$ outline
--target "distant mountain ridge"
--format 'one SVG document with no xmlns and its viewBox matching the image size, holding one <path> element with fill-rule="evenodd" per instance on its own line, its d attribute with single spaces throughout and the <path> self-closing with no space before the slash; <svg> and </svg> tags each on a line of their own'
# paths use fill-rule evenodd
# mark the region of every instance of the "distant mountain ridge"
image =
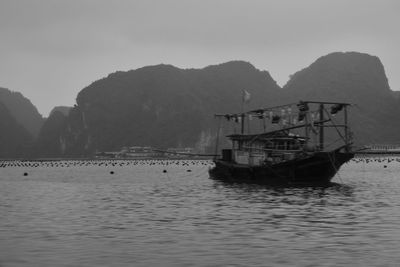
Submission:
<svg viewBox="0 0 400 267">
<path fill-rule="evenodd" d="M 31 156 L 32 141 L 32 137 L 26 129 L 20 125 L 5 105 L 1 101 L 0 104 L 0 158 L 19 158 L 24 157 Z"/>
<path fill-rule="evenodd" d="M 366 96 L 370 101 L 370 96 L 388 96 L 394 93 L 390 89 L 386 75 L 382 64 L 378 57 L 368 55 L 368 54 L 353 52 L 342 53 L 336 52 L 319 58 L 308 67 L 293 74 L 288 82 L 283 88 L 285 90 L 290 90 L 290 94 L 295 97 L 303 97 L 307 98 L 318 97 L 330 98 L 339 101 L 357 101 L 360 96 Z"/>
<path fill-rule="evenodd" d="M 383 66 L 377 57 L 355 52 L 347 53 L 334 53 L 321 57 L 308 67 L 294 74 L 283 88 L 279 87 L 268 72 L 258 70 L 248 62 L 234 61 L 206 67 L 202 69 L 181 69 L 168 65 L 149 66 L 125 72 L 117 72 L 95 82 L 85 88 L 78 94 L 76 106 L 66 121 L 66 129 L 61 136 L 65 154 L 89 154 L 95 151 L 106 151 L 119 150 L 122 146 L 137 145 L 149 145 L 161 148 L 190 146 L 202 151 L 211 149 L 215 134 L 215 125 L 212 114 L 221 113 L 237 112 L 241 110 L 241 100 L 243 88 L 251 93 L 251 100 L 248 109 L 297 101 L 301 99 L 307 99 L 351 102 L 356 104 L 351 121 L 355 126 L 355 131 L 359 143 L 366 143 L 383 140 L 394 142 L 399 139 L 393 133 L 400 129 L 400 124 L 395 120 L 400 114 L 396 99 L 389 87 Z"/>
<path fill-rule="evenodd" d="M 255 107 L 267 102 L 271 102 L 270 95 L 276 95 L 279 87 L 268 73 L 257 70 L 249 63 L 237 61 L 214 66 L 210 66 L 200 70 L 194 69 L 183 70 L 169 65 L 150 66 L 127 72 L 116 72 L 103 79 L 97 81 L 85 88 L 78 94 L 76 107 L 72 110 L 67 123 L 68 130 L 61 136 L 66 146 L 65 154 L 90 154 L 97 150 L 104 151 L 119 150 L 122 146 L 143 145 L 149 145 L 161 148 L 193 146 L 201 150 L 207 149 L 213 136 L 213 114 L 219 112 L 235 112 L 240 107 L 242 91 L 245 87 L 255 97 L 250 106 Z"/>
<path fill-rule="evenodd" d="M 35 147 L 37 156 L 72 156 L 91 155 L 97 151 L 117 151 L 123 146 L 151 146 L 164 149 L 171 147 L 194 147 L 200 152 L 213 152 L 213 144 L 215 140 L 216 123 L 214 113 L 233 113 L 256 108 L 295 102 L 300 100 L 341 101 L 353 103 L 350 114 L 350 121 L 354 130 L 357 144 L 380 143 L 399 143 L 400 138 L 397 134 L 400 130 L 400 102 L 398 93 L 390 89 L 383 65 L 377 57 L 357 52 L 336 52 L 321 57 L 309 66 L 295 73 L 283 88 L 279 87 L 268 72 L 258 70 L 248 62 L 234 61 L 198 69 L 180 69 L 170 65 L 149 66 L 124 72 L 118 71 L 94 82 L 79 92 L 76 105 L 71 109 L 56 108 L 50 115 L 41 129 Z M 242 95 L 244 89 L 251 94 L 251 101 L 242 108 Z"/>
<path fill-rule="evenodd" d="M 383 65 L 378 57 L 356 52 L 348 52 L 346 53 L 331 53 L 318 59 L 308 67 L 294 74 L 288 82 L 283 88 L 285 98 L 291 101 L 297 101 L 300 99 L 310 99 L 324 101 L 333 101 L 346 102 L 354 104 L 351 110 L 350 120 L 358 143 L 363 144 L 382 142 L 392 142 L 396 143 L 400 141 L 400 137 L 396 134 L 400 129 L 400 107 L 399 102 L 394 96 L 394 92 L 390 89 Z"/>
<path fill-rule="evenodd" d="M 68 116 L 70 111 L 71 111 L 72 107 L 64 106 L 58 106 L 54 107 L 51 111 L 49 117 L 52 113 L 57 112 L 57 111 L 62 113 L 64 116 Z"/>
<path fill-rule="evenodd" d="M 40 115 L 36 107 L 32 104 L 30 100 L 25 97 L 20 93 L 11 91 L 5 88 L 0 88 L 0 102 L 4 104 L 5 106 L 20 125 L 24 127 L 33 137 L 37 136 L 44 122 L 44 118 Z"/>
</svg>

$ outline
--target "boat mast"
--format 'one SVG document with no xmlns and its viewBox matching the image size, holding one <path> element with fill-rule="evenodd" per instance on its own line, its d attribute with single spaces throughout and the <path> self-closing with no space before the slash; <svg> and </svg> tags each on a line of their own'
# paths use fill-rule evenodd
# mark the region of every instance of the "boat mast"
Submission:
<svg viewBox="0 0 400 267">
<path fill-rule="evenodd" d="M 244 130 L 245 124 L 244 119 L 245 121 L 245 115 L 243 112 L 241 115 L 241 134 L 244 134 Z"/>
<path fill-rule="evenodd" d="M 221 123 L 222 125 L 221 117 L 218 117 L 218 124 L 217 131 L 216 142 L 215 147 L 214 160 L 217 159 L 218 155 L 219 138 L 221 130 Z"/>
<path fill-rule="evenodd" d="M 345 143 L 346 147 L 345 148 L 346 152 L 349 152 L 348 139 L 348 118 L 347 109 L 347 105 L 345 105 L 344 108 L 344 122 L 345 128 L 344 126 L 345 136 Z"/>
<path fill-rule="evenodd" d="M 305 134 L 306 138 L 305 143 L 305 147 L 309 146 L 308 145 L 309 139 L 309 129 L 308 125 L 309 127 L 308 116 L 308 111 L 304 111 L 306 112 L 305 117 Z"/>
<path fill-rule="evenodd" d="M 324 118 L 324 105 L 321 103 L 319 107 L 319 120 L 321 123 L 320 122 L 319 133 L 319 147 L 322 152 L 324 149 L 324 122 L 323 124 Z"/>
</svg>

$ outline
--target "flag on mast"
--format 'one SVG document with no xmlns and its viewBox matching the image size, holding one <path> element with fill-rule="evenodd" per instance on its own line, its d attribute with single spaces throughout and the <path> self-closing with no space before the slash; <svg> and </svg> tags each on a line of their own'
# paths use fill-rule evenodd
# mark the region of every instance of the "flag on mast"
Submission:
<svg viewBox="0 0 400 267">
<path fill-rule="evenodd" d="M 251 96 L 249 92 L 245 90 L 243 90 L 243 100 L 242 98 L 243 103 L 246 103 L 250 101 L 250 98 Z"/>
</svg>

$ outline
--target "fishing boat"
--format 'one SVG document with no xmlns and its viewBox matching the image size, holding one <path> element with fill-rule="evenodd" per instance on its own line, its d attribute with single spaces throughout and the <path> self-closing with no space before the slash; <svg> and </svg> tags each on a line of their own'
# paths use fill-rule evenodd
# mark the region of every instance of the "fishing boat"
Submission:
<svg viewBox="0 0 400 267">
<path fill-rule="evenodd" d="M 228 181 L 234 181 L 250 183 L 277 184 L 308 184 L 313 185 L 329 183 L 343 164 L 347 162 L 355 156 L 352 150 L 352 134 L 348 124 L 348 103 L 308 101 L 301 101 L 297 103 L 248 111 L 235 114 L 215 114 L 220 121 L 217 135 L 216 154 L 218 150 L 221 128 L 221 121 L 226 120 L 238 126 L 234 132 L 226 136 L 230 142 L 230 147 L 222 149 L 222 153 L 214 158 L 215 165 L 210 171 L 210 178 Z M 250 127 L 255 124 L 255 120 L 260 120 L 261 130 L 256 133 L 250 133 Z"/>
</svg>

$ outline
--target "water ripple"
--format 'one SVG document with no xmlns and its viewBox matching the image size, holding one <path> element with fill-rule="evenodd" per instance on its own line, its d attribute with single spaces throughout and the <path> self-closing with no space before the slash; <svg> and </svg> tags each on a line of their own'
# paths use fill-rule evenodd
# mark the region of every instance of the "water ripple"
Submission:
<svg viewBox="0 0 400 267">
<path fill-rule="evenodd" d="M 394 161 L 389 163 L 374 162 L 363 165 L 354 161 L 344 167 L 339 174 L 343 183 L 335 183 L 327 187 L 273 187 L 219 182 L 209 179 L 207 171 L 211 163 L 200 161 L 142 162 L 122 161 L 117 164 L 105 162 L 101 164 L 75 164 L 66 161 L 57 165 L 36 164 L 34 169 L 28 165 L 2 168 L 0 179 L 0 266 L 240 266 L 396 266 L 399 261 L 400 235 L 400 182 L 397 174 L 400 170 L 400 166 Z M 389 167 L 382 168 L 382 163 Z"/>
</svg>

